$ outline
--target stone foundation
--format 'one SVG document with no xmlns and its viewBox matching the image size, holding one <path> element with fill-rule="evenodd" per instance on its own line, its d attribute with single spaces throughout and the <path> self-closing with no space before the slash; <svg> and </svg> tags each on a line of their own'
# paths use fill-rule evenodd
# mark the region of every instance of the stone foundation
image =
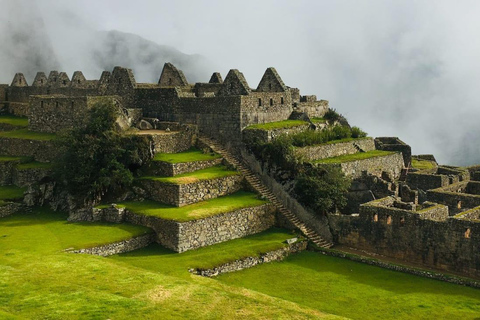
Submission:
<svg viewBox="0 0 480 320">
<path fill-rule="evenodd" d="M 187 162 L 177 163 L 171 163 L 159 161 L 152 161 L 147 169 L 149 174 L 157 176 L 167 176 L 171 177 L 177 175 L 207 168 L 217 165 L 222 164 L 222 158 L 218 158 L 218 159 L 202 161 Z"/>
<path fill-rule="evenodd" d="M 150 233 L 144 235 L 121 241 L 96 247 L 76 250 L 69 252 L 84 254 L 88 254 L 102 256 L 109 256 L 113 255 L 132 251 L 140 249 L 147 246 L 155 241 L 155 233 Z"/>
<path fill-rule="evenodd" d="M 215 198 L 233 193 L 241 189 L 243 178 L 241 175 L 234 175 L 225 177 L 207 180 L 201 180 L 197 182 L 185 184 L 171 184 L 153 180 L 145 179 L 139 180 L 142 186 L 147 192 L 152 200 L 180 207 L 190 204 Z"/>
<path fill-rule="evenodd" d="M 360 148 L 365 152 L 375 150 L 375 144 L 373 138 L 366 138 L 364 139 L 359 139 L 351 141 L 345 142 L 326 144 L 311 146 L 304 147 L 295 149 L 295 153 L 303 158 L 308 161 L 310 161 L 339 156 L 358 153 Z"/>
<path fill-rule="evenodd" d="M 307 241 L 302 241 L 290 244 L 286 247 L 255 256 L 248 257 L 240 259 L 209 269 L 201 269 L 190 271 L 198 275 L 209 277 L 217 276 L 224 273 L 237 271 L 253 267 L 260 264 L 267 263 L 275 261 L 282 261 L 291 254 L 300 252 L 306 250 L 307 246 Z"/>
<path fill-rule="evenodd" d="M 261 232 L 273 226 L 275 221 L 274 213 L 275 209 L 273 205 L 269 204 L 260 205 L 260 206 L 245 208 L 201 219 L 185 222 L 180 222 L 162 219 L 157 217 L 140 215 L 125 210 L 125 221 L 138 225 L 146 226 L 154 229 L 157 235 L 157 242 L 166 247 L 177 252 L 182 252 L 234 239 Z"/>
<path fill-rule="evenodd" d="M 45 162 L 50 162 L 54 160 L 58 155 L 58 148 L 55 146 L 53 141 L 47 140 L 33 140 L 27 139 L 5 138 L 0 138 L 0 154 L 10 156 L 24 156 L 33 157 L 36 161 Z"/>
<path fill-rule="evenodd" d="M 22 208 L 22 204 L 18 203 L 6 203 L 5 205 L 1 206 L 0 207 L 0 218 L 2 218 L 13 214 L 17 212 Z"/>
</svg>

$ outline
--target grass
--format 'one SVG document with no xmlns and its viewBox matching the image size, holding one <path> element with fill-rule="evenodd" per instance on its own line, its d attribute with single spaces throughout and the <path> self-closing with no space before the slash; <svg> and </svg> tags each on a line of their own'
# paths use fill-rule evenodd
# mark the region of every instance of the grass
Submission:
<svg viewBox="0 0 480 320">
<path fill-rule="evenodd" d="M 20 129 L 16 130 L 3 132 L 0 132 L 0 138 L 4 137 L 5 138 L 25 139 L 32 140 L 39 140 L 46 141 L 51 140 L 56 138 L 56 135 L 52 133 L 48 133 L 40 132 L 29 131 L 28 129 Z"/>
<path fill-rule="evenodd" d="M 51 163 L 40 162 L 36 161 L 31 161 L 33 162 L 22 163 L 17 165 L 17 169 L 21 170 L 32 169 L 51 169 L 53 168 L 53 164 Z"/>
<path fill-rule="evenodd" d="M 310 118 L 311 122 L 315 124 L 324 123 L 326 123 L 326 119 L 325 119 L 322 117 L 312 117 L 314 118 Z"/>
<path fill-rule="evenodd" d="M 283 246 L 281 241 L 292 236 L 280 229 L 232 242 L 180 254 L 175 254 L 156 245 L 128 254 L 107 258 L 88 255 L 65 253 L 64 249 L 72 247 L 85 247 L 133 236 L 137 231 L 127 229 L 127 225 L 66 223 L 66 215 L 48 212 L 42 209 L 30 214 L 17 214 L 0 219 L 0 318 L 39 319 L 261 319 L 332 319 L 336 317 L 287 301 L 267 296 L 250 290 L 222 284 L 216 280 L 190 275 L 187 267 L 208 266 L 235 258 Z"/>
<path fill-rule="evenodd" d="M 211 216 L 236 210 L 248 207 L 258 206 L 266 203 L 266 201 L 259 199 L 257 195 L 253 193 L 243 191 L 239 191 L 233 194 L 181 207 L 176 207 L 153 201 L 131 202 L 123 202 L 118 204 L 137 214 L 159 217 L 160 218 L 182 222 L 205 218 Z"/>
<path fill-rule="evenodd" d="M 254 129 L 269 130 L 280 129 L 285 129 L 304 125 L 308 125 L 308 122 L 301 120 L 284 120 L 282 121 L 272 122 L 268 123 L 251 125 L 246 128 L 245 129 L 245 130 Z"/>
<path fill-rule="evenodd" d="M 374 150 L 372 151 L 364 152 L 334 157 L 322 159 L 314 161 L 314 163 L 323 164 L 327 164 L 342 163 L 355 161 L 359 160 L 363 160 L 376 157 L 380 157 L 390 155 L 396 153 L 394 152 L 378 150 Z"/>
<path fill-rule="evenodd" d="M 0 186 L 0 200 L 19 200 L 23 199 L 23 195 L 26 189 L 27 188 L 22 188 L 14 186 Z"/>
<path fill-rule="evenodd" d="M 0 115 L 0 123 L 3 124 L 8 124 L 13 126 L 22 127 L 27 127 L 28 125 L 28 118 L 24 117 L 20 117 L 11 115 Z"/>
<path fill-rule="evenodd" d="M 219 178 L 236 175 L 239 175 L 240 173 L 236 171 L 227 169 L 224 165 L 218 165 L 212 167 L 178 175 L 173 177 L 169 177 L 147 176 L 139 178 L 157 181 L 164 183 L 173 184 L 185 184 L 197 182 L 203 180 L 207 180 Z"/>
<path fill-rule="evenodd" d="M 181 254 L 177 254 L 172 251 L 155 244 L 143 249 L 115 256 L 111 258 L 120 261 L 125 261 L 139 267 L 153 271 L 160 272 L 167 274 L 176 274 L 180 276 L 187 276 L 186 271 L 192 269 L 209 269 L 230 262 L 247 257 L 258 256 L 264 253 L 282 248 L 287 245 L 285 241 L 297 236 L 286 230 L 273 228 L 263 232 L 243 238 L 221 243 L 215 245 L 188 251 Z"/>
<path fill-rule="evenodd" d="M 213 153 L 203 153 L 202 151 L 195 148 L 192 148 L 188 150 L 178 153 L 159 153 L 154 156 L 154 161 L 159 161 L 171 163 L 173 164 L 186 162 L 203 161 L 212 160 L 216 159 L 221 158 L 221 155 Z"/>
<path fill-rule="evenodd" d="M 14 156 L 0 156 L 0 162 L 10 162 L 12 161 L 24 163 L 25 162 L 31 161 L 31 159 L 30 157 Z"/>
<path fill-rule="evenodd" d="M 338 258 L 331 257 L 312 252 L 305 252 L 289 257 L 285 262 L 266 264 L 239 272 L 221 275 L 218 279 L 227 285 L 234 285 L 254 290 L 278 298 L 298 303 L 304 306 L 354 319 L 478 319 L 480 312 L 480 294 L 479 290 L 387 270 Z"/>
<path fill-rule="evenodd" d="M 412 158 L 411 164 L 413 168 L 420 169 L 418 170 L 423 170 L 434 169 L 436 166 L 434 162 L 426 160 L 423 160 Z"/>
</svg>

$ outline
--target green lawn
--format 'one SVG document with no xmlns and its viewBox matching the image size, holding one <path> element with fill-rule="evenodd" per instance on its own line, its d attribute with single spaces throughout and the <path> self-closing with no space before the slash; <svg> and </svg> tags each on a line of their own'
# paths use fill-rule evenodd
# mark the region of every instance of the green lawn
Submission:
<svg viewBox="0 0 480 320">
<path fill-rule="evenodd" d="M 182 222 L 205 218 L 211 216 L 236 210 L 243 208 L 257 206 L 264 204 L 267 201 L 259 199 L 257 195 L 253 193 L 243 191 L 239 191 L 233 194 L 181 207 L 172 206 L 153 201 L 133 202 L 123 202 L 118 204 L 137 214 L 155 216 L 160 218 Z"/>
<path fill-rule="evenodd" d="M 19 200 L 23 199 L 23 193 L 25 192 L 26 188 L 22 188 L 14 186 L 0 186 L 0 200 Z"/>
<path fill-rule="evenodd" d="M 176 275 L 184 277 L 188 277 L 187 271 L 190 269 L 207 269 L 240 259 L 252 256 L 258 256 L 264 253 L 278 249 L 287 246 L 285 240 L 293 238 L 298 236 L 291 232 L 283 229 L 272 228 L 261 233 L 225 242 L 210 246 L 184 252 L 180 254 L 175 253 L 156 244 L 149 245 L 151 246 L 135 251 L 110 257 L 113 259 L 125 262 L 151 271 L 160 272 L 164 274 Z"/>
<path fill-rule="evenodd" d="M 141 179 L 145 179 L 163 182 L 163 183 L 176 184 L 185 184 L 192 183 L 203 180 L 207 180 L 225 177 L 228 176 L 239 175 L 240 173 L 236 171 L 227 169 L 224 165 L 220 165 L 215 166 L 204 169 L 178 175 L 171 177 L 147 176 L 139 178 Z"/>
<path fill-rule="evenodd" d="M 202 151 L 195 148 L 190 149 L 179 153 L 159 153 L 154 156 L 154 161 L 159 161 L 171 163 L 181 163 L 186 162 L 203 161 L 212 160 L 216 159 L 221 158 L 221 155 L 213 153 L 203 153 Z"/>
<path fill-rule="evenodd" d="M 12 115 L 0 115 L 0 123 L 7 124 L 14 126 L 21 127 L 27 127 L 28 125 L 28 118 L 24 117 L 20 117 Z"/>
<path fill-rule="evenodd" d="M 311 252 L 305 252 L 289 257 L 285 262 L 267 264 L 239 272 L 221 275 L 217 278 L 223 283 L 251 289 L 268 295 L 287 300 L 312 308 L 354 319 L 478 319 L 480 315 L 480 290 L 396 272 Z"/>
<path fill-rule="evenodd" d="M 263 124 L 257 124 L 249 126 L 244 130 L 255 129 L 267 130 L 280 129 L 285 129 L 304 125 L 308 125 L 308 122 L 301 120 L 283 120 L 285 121 L 280 121 L 267 123 Z"/>
<path fill-rule="evenodd" d="M 21 139 L 38 140 L 43 140 L 43 141 L 55 139 L 56 135 L 52 133 L 48 133 L 40 132 L 29 131 L 28 129 L 20 129 L 18 130 L 8 131 L 4 132 L 0 132 L 0 137 L 11 138 Z"/>
<path fill-rule="evenodd" d="M 414 168 L 421 170 L 434 169 L 436 166 L 434 162 L 432 161 L 417 159 L 412 158 L 411 165 Z"/>
<path fill-rule="evenodd" d="M 272 297 L 250 290 L 222 284 L 216 280 L 192 275 L 188 271 L 188 267 L 207 266 L 226 261 L 237 256 L 243 256 L 282 246 L 281 241 L 292 236 L 280 230 L 245 239 L 235 240 L 232 246 L 226 244 L 179 254 L 172 253 L 155 245 L 131 254 L 107 258 L 82 254 L 65 253 L 64 249 L 74 247 L 86 247 L 130 237 L 142 232 L 125 225 L 77 223 L 66 223 L 66 215 L 53 213 L 43 210 L 37 210 L 31 214 L 17 214 L 0 219 L 0 318 L 41 319 L 237 319 L 335 319 L 335 317 L 301 305 Z"/>
<path fill-rule="evenodd" d="M 327 158 L 313 161 L 315 162 L 313 163 L 326 164 L 341 163 L 367 159 L 377 157 L 385 156 L 396 153 L 395 152 L 378 150 L 372 150 L 374 151 L 362 152 L 348 155 L 344 155 L 335 157 Z"/>
</svg>

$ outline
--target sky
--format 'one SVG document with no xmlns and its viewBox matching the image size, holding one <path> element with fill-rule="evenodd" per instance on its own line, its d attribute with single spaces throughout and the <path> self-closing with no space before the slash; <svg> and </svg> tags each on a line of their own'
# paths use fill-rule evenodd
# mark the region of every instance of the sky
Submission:
<svg viewBox="0 0 480 320">
<path fill-rule="evenodd" d="M 356 0 L 301 0 L 289 1 L 275 0 L 210 1 L 178 0 L 174 1 L 72 0 L 0 0 L 1 8 L 8 8 L 0 13 L 0 41 L 8 43 L 9 30 L 26 26 L 21 30 L 31 34 L 43 29 L 48 37 L 32 36 L 30 41 L 42 40 L 42 55 L 48 64 L 57 66 L 71 75 L 76 70 L 83 70 L 88 78 L 99 78 L 100 72 L 93 65 L 85 50 L 97 40 L 97 31 L 117 30 L 138 35 L 153 42 L 175 48 L 186 54 L 198 54 L 206 58 L 201 67 L 189 73 L 197 80 L 207 81 L 212 72 L 219 71 L 224 77 L 229 69 L 236 68 L 243 72 L 250 86 L 255 89 L 266 67 L 275 67 L 287 85 L 300 88 L 302 94 L 315 94 L 320 99 L 329 100 L 330 106 L 347 117 L 350 123 L 360 127 L 373 136 L 397 136 L 411 146 L 414 154 L 434 154 L 441 164 L 464 165 L 480 163 L 480 127 L 477 122 L 480 117 L 480 38 L 476 35 L 480 27 L 480 1 Z M 13 76 L 12 56 L 21 56 L 22 49 L 4 55 L 0 50 L 0 82 L 10 82 Z M 133 68 L 138 82 L 148 81 L 160 75 L 150 75 L 133 61 Z M 25 18 L 42 17 L 43 24 L 29 25 Z"/>
</svg>

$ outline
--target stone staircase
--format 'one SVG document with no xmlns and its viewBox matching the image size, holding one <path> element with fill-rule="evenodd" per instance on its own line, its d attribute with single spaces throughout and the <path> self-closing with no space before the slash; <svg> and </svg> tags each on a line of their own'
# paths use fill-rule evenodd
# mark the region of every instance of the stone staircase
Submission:
<svg viewBox="0 0 480 320">
<path fill-rule="evenodd" d="M 215 152 L 221 155 L 228 162 L 244 175 L 247 182 L 259 193 L 273 204 L 285 218 L 297 228 L 310 240 L 316 245 L 323 248 L 332 248 L 333 243 L 325 240 L 311 228 L 301 221 L 297 216 L 284 206 L 281 202 L 261 181 L 253 171 L 248 168 L 244 163 L 218 143 L 211 139 L 203 136 L 199 136 L 199 140 L 210 147 Z"/>
</svg>

